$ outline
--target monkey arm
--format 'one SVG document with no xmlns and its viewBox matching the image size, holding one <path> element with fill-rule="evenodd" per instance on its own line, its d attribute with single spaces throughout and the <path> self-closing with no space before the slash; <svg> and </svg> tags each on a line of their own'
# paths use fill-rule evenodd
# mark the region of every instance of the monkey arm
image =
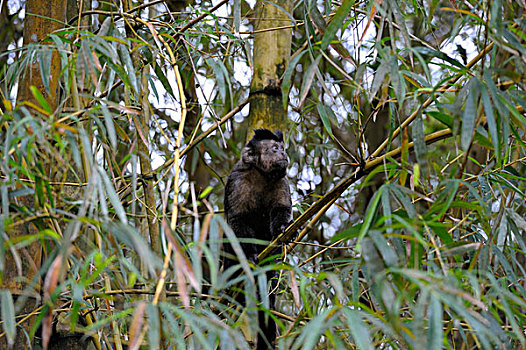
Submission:
<svg viewBox="0 0 526 350">
<path fill-rule="evenodd" d="M 291 222 L 292 216 L 292 207 L 289 184 L 286 178 L 282 178 L 276 185 L 275 189 L 272 194 L 274 201 L 273 206 L 270 211 L 270 231 L 272 240 L 276 238 L 279 234 L 283 233 Z"/>
<path fill-rule="evenodd" d="M 291 221 L 291 206 L 277 206 L 272 209 L 270 216 L 271 216 L 271 229 L 272 239 L 274 239 L 280 234 L 285 231 L 285 230 Z"/>
</svg>

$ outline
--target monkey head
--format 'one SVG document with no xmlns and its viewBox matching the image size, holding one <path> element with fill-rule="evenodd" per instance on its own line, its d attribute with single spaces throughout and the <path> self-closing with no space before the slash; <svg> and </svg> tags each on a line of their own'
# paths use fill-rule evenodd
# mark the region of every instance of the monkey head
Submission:
<svg viewBox="0 0 526 350">
<path fill-rule="evenodd" d="M 255 134 L 251 140 L 247 143 L 242 152 L 242 162 L 248 167 L 253 167 L 259 171 L 263 176 L 272 179 L 278 179 L 283 178 L 286 174 L 286 170 L 289 164 L 288 157 L 284 149 L 283 135 L 281 131 L 277 130 L 273 132 L 267 129 L 254 129 Z"/>
</svg>

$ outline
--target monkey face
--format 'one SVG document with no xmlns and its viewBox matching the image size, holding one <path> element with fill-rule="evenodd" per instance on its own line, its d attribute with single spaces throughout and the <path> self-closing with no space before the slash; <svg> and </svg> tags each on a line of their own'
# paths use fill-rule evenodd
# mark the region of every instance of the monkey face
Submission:
<svg viewBox="0 0 526 350">
<path fill-rule="evenodd" d="M 236 167 L 247 170 L 254 168 L 268 180 L 273 181 L 283 178 L 286 174 L 286 169 L 289 163 L 288 157 L 284 150 L 283 134 L 278 129 L 274 132 L 267 129 L 254 129 L 255 135 L 247 144 L 243 150 L 241 160 Z"/>
<path fill-rule="evenodd" d="M 284 150 L 284 146 L 283 142 L 279 142 L 272 140 L 262 140 L 258 145 L 258 151 L 259 157 L 257 166 L 261 171 L 270 175 L 275 178 L 279 178 L 284 177 L 286 173 L 286 169 L 289 164 L 288 156 Z"/>
</svg>

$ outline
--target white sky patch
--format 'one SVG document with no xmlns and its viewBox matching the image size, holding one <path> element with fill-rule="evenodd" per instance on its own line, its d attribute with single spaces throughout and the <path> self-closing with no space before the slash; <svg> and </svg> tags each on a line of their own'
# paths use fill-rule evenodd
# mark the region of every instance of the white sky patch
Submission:
<svg viewBox="0 0 526 350">
<path fill-rule="evenodd" d="M 25 7 L 21 9 L 23 3 L 19 0 L 1 0 L 3 1 L 7 1 L 7 5 L 9 14 L 13 14 L 19 11 L 20 10 L 18 18 L 23 19 L 25 16 Z"/>
<path fill-rule="evenodd" d="M 153 154 L 152 152 L 152 158 L 151 165 L 153 169 L 156 169 L 163 165 L 165 163 L 165 159 L 157 154 L 155 151 Z"/>
<path fill-rule="evenodd" d="M 476 28 L 472 27 L 466 27 L 464 31 L 458 35 L 454 37 L 453 42 L 448 43 L 442 47 L 442 51 L 449 55 L 451 57 L 463 63 L 462 59 L 460 55 L 457 51 L 457 45 L 461 45 L 466 51 L 467 55 L 467 60 L 468 62 L 472 59 L 478 54 L 477 49 L 472 39 L 472 38 L 476 36 Z"/>
<path fill-rule="evenodd" d="M 219 17 L 225 17 L 229 15 L 231 6 L 227 6 L 223 5 L 214 12 L 214 16 L 215 15 Z M 220 1 L 221 0 L 213 0 L 212 3 L 212 7 L 217 5 Z"/>
<path fill-rule="evenodd" d="M 198 101 L 201 106 L 206 106 L 214 99 L 217 92 L 215 80 L 207 78 L 203 75 L 199 74 L 196 74 L 197 83 L 199 84 L 199 88 L 196 89 Z M 203 110 L 204 116 L 210 118 L 215 118 L 211 113 L 210 107 L 205 109 L 207 110 Z"/>
<path fill-rule="evenodd" d="M 250 68 L 246 63 L 245 61 L 235 59 L 234 63 L 234 67 L 233 71 L 234 75 L 234 79 L 239 82 L 242 86 L 249 86 L 251 81 L 252 76 L 252 72 Z"/>
</svg>

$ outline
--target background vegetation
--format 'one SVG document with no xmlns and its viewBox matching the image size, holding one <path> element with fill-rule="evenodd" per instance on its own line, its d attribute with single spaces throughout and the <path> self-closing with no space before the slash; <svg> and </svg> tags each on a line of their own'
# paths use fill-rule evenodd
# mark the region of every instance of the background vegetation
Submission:
<svg viewBox="0 0 526 350">
<path fill-rule="evenodd" d="M 267 309 L 268 298 L 257 304 L 253 296 L 267 285 L 264 270 L 279 269 L 278 308 L 268 312 L 279 324 L 278 348 L 443 349 L 518 349 L 526 347 L 526 235 L 525 0 L 490 0 L 240 1 L 79 1 L 3 0 L 0 15 L 1 146 L 0 151 L 0 290 L 2 329 L 0 347 L 74 349 L 180 349 L 250 348 L 257 329 L 257 309 Z M 292 245 L 274 244 L 260 258 L 275 257 L 263 266 L 248 266 L 246 260 L 225 272 L 219 267 L 220 239 L 231 234 L 221 214 L 224 182 L 253 126 L 280 126 L 286 133 L 295 221 L 281 239 L 300 233 Z M 254 40 L 259 34 L 277 32 L 273 39 Z M 233 290 L 247 297 L 234 299 Z"/>
</svg>

